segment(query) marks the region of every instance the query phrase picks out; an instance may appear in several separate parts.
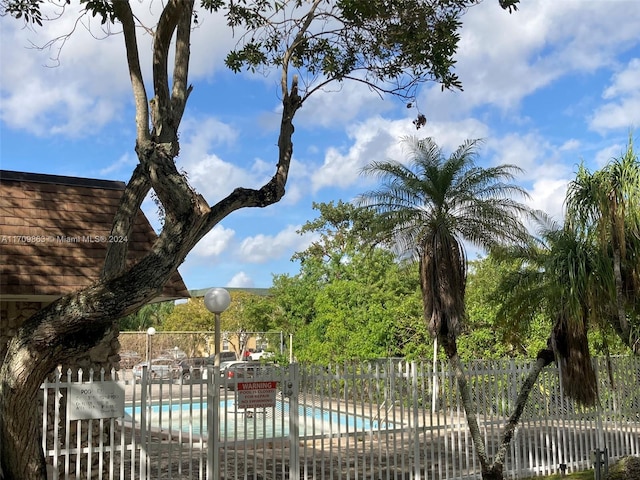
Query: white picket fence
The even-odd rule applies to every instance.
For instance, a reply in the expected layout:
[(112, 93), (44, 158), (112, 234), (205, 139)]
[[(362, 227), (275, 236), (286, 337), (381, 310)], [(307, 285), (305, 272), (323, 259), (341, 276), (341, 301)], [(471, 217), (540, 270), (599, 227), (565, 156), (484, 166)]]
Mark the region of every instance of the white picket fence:
[[(83, 376), (81, 372), (62, 372), (44, 384), (43, 445), (52, 479), (311, 479), (432, 480), (480, 478), (480, 470), (454, 380), (445, 363), (432, 370), (431, 364), (385, 360), (371, 363), (351, 363), (328, 368), (293, 364), (282, 368), (267, 367), (254, 378), (237, 381), (222, 379), (213, 367), (191, 376), (205, 375), (206, 380), (161, 380), (135, 382), (131, 371), (109, 372), (113, 380), (106, 381), (104, 374)], [(563, 464), (568, 472), (591, 468), (590, 452), (606, 449), (610, 461), (625, 455), (640, 455), (640, 358), (617, 357), (608, 368), (604, 359), (597, 360), (600, 407), (585, 410), (564, 397), (557, 368), (545, 368), (532, 392), (507, 458), (506, 475), (513, 479), (558, 472)], [(496, 451), (502, 427), (511, 412), (518, 390), (531, 365), (528, 361), (477, 361), (466, 365), (478, 408), (478, 417), (489, 454)]]

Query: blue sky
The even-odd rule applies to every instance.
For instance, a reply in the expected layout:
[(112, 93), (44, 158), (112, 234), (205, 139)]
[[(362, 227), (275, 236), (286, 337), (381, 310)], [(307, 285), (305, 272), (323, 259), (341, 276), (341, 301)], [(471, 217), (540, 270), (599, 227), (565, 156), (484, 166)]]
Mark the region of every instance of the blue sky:
[[(317, 217), (311, 202), (348, 201), (373, 186), (358, 173), (370, 160), (404, 159), (399, 139), (406, 135), (431, 136), (448, 152), (468, 138), (484, 138), (479, 161), (485, 166), (510, 162), (526, 170), (518, 180), (531, 194), (530, 204), (560, 218), (567, 184), (581, 160), (593, 171), (624, 151), (630, 130), (640, 125), (640, 10), (636, 0), (523, 0), (519, 12), (510, 15), (499, 8), (497, 0), (486, 0), (465, 14), (456, 70), (464, 86), (464, 92), (442, 92), (438, 85), (428, 85), (419, 93), (418, 104), (429, 124), (417, 132), (411, 122), (416, 113), (398, 101), (380, 98), (359, 84), (347, 84), (314, 94), (297, 115), (293, 162), (286, 197), (273, 207), (237, 211), (215, 228), (187, 258), (180, 271), (190, 290), (215, 286), (242, 287), (270, 287), (273, 274), (296, 273), (299, 267), (289, 259), (313, 240), (295, 233), (305, 221)], [(3, 169), (126, 181), (135, 164), (133, 110), (122, 39), (116, 35), (97, 40), (101, 34), (98, 23), (82, 22), (60, 52), (29, 48), (30, 44), (41, 45), (72, 30), (75, 15), (67, 15), (35, 32), (10, 19), (0, 18), (0, 164)], [(223, 67), (224, 55), (236, 42), (220, 18), (201, 15), (201, 27), (193, 31), (191, 78), (194, 88), (182, 126), (179, 166), (188, 172), (190, 181), (212, 204), (237, 187), (260, 186), (272, 173), (277, 160), (278, 92), (276, 75), (233, 74)], [(153, 3), (134, 2), (142, 21), (149, 21), (154, 13)], [(147, 200), (144, 211), (157, 224), (155, 204)], [(150, 49), (143, 41), (142, 60), (148, 71)]]

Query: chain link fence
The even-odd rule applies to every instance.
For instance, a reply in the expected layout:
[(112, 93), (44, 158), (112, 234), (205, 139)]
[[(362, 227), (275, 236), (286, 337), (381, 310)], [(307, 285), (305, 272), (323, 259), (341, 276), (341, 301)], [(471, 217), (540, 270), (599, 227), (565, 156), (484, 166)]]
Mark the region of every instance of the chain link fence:
[[(213, 331), (191, 332), (156, 331), (152, 336), (144, 332), (120, 332), (119, 339), (121, 346), (121, 368), (130, 368), (137, 363), (146, 360), (148, 349), (150, 359), (161, 358), (171, 358), (177, 360), (185, 358), (204, 357), (213, 356), (215, 349), (215, 337)], [(235, 353), (238, 359), (252, 355), (259, 352), (267, 352), (274, 355), (288, 355), (290, 347), (289, 337), (282, 332), (221, 332), (221, 340), (220, 351), (230, 351)]]

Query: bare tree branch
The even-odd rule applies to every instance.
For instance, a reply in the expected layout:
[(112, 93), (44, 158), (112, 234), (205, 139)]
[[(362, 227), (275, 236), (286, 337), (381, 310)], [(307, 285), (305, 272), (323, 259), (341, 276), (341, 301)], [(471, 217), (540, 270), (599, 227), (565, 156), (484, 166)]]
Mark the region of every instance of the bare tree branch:
[[(111, 234), (117, 237), (126, 237), (130, 240), (134, 223), (142, 203), (149, 191), (151, 186), (146, 170), (139, 164), (135, 169), (123, 193), (120, 204), (115, 216)], [(107, 252), (101, 278), (102, 281), (108, 280), (120, 274), (125, 270), (128, 251), (129, 241), (123, 242), (110, 242), (107, 246)]]
[(172, 96), (171, 99), (173, 120), (177, 126), (181, 121), (185, 108), (188, 97), (192, 89), (192, 86), (187, 87), (190, 50), (191, 20), (193, 13), (194, 0), (185, 1), (185, 11), (180, 18), (177, 28), (175, 54)]
[(151, 112), (154, 131), (154, 135), (163, 143), (176, 140), (178, 125), (169, 125), (172, 121), (168, 76), (168, 58), (171, 39), (184, 12), (184, 0), (169, 0), (162, 12), (158, 22), (153, 45), (153, 75), (154, 95)]
[(113, 4), (114, 10), (123, 27), (127, 59), (130, 75), (136, 110), (136, 120), (137, 142), (149, 141), (149, 120), (148, 99), (144, 83), (140, 64), (134, 17), (132, 11), (128, 2), (122, 1), (118, 1)]

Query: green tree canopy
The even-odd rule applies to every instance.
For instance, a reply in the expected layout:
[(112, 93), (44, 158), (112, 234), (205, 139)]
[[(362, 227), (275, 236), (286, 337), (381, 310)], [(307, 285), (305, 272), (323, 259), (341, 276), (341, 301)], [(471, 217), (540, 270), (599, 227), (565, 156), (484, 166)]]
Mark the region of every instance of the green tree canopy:
[[(370, 252), (351, 255), (349, 263), (343, 266), (333, 279), (323, 284), (318, 284), (313, 294), (313, 315), (311, 321), (298, 329), (296, 345), (296, 357), (301, 360), (323, 363), (341, 361), (349, 359), (369, 359), (404, 356), (406, 350), (410, 352), (409, 339), (405, 336), (419, 320), (419, 297), (416, 277), (406, 278), (404, 269), (395, 262), (392, 254), (378, 249)], [(420, 343), (425, 339), (421, 336)]]
[(496, 299), (496, 290), (501, 279), (510, 274), (517, 268), (516, 263), (498, 262), (492, 254), (470, 262), (465, 299), (465, 306), (467, 317), (460, 336), (459, 347), (461, 357), (465, 359), (476, 358), (532, 357), (547, 346), (551, 324), (548, 318), (540, 314), (499, 316), (500, 303)]
[(406, 267), (396, 262), (392, 254), (382, 249), (372, 249), (366, 244), (370, 213), (359, 209), (350, 203), (341, 202), (313, 205), (320, 213), (319, 217), (306, 223), (300, 231), (317, 233), (319, 238), (306, 250), (295, 255), (301, 262), (301, 272), (294, 276), (275, 276), (272, 292), (274, 319), (283, 330), (294, 333), (294, 352), (297, 359), (323, 363), (352, 359), (368, 359), (389, 356), (403, 356), (421, 351), (425, 338), (414, 325), (419, 322), (419, 298), (416, 275), (407, 275)]
[(204, 304), (204, 298), (192, 298), (187, 301), (179, 304), (174, 307), (172, 312), (167, 316), (162, 324), (161, 329), (169, 331), (213, 331), (215, 326), (215, 318), (213, 313), (209, 312)]

